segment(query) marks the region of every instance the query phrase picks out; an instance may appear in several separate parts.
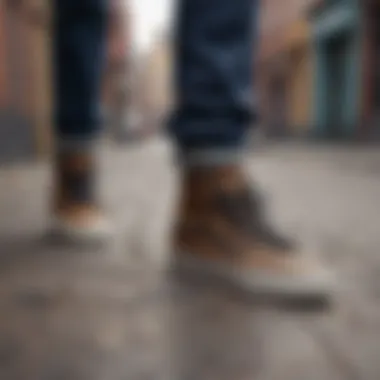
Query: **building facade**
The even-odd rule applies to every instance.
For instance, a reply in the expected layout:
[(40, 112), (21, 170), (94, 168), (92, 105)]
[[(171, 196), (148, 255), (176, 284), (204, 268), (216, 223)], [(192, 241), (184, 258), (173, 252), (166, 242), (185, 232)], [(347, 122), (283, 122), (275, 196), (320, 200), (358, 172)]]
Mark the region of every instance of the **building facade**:
[(271, 135), (303, 135), (337, 139), (380, 138), (380, 2), (376, 0), (317, 0), (309, 1), (295, 0), (283, 2), (276, 0), (264, 0), (261, 19), (260, 46), (257, 67), (258, 90), (261, 122), (266, 132)]
[(126, 127), (127, 119), (127, 115), (131, 100), (131, 38), (129, 4), (127, 0), (113, 0), (109, 2), (110, 6), (108, 29), (107, 58), (105, 67), (104, 80), (103, 103), (105, 114), (105, 119), (106, 133), (117, 138)]
[(315, 90), (313, 123), (314, 133), (318, 136), (332, 138), (351, 138), (355, 136), (363, 119), (363, 112), (362, 103), (364, 87), (364, 73), (366, 69), (363, 60), (364, 34), (362, 8), (358, 0), (325, 0), (312, 9), (311, 14), (313, 42), (315, 57)]
[(172, 49), (171, 36), (165, 31), (155, 39), (155, 40), (143, 59), (144, 63), (141, 72), (140, 84), (141, 88), (141, 99), (143, 104), (142, 108), (148, 117), (150, 123), (158, 123), (164, 119), (172, 106), (173, 102), (173, 96), (171, 83), (172, 63)]
[[(27, 160), (45, 156), (53, 150), (52, 123), (53, 85), (52, 79), (53, 75), (51, 61), (51, 47), (53, 43), (51, 30), (52, 14), (51, 4), (50, 0), (26, 0), (21, 9), (5, 7), (4, 2), (0, 2), (0, 163), (14, 161)], [(116, 115), (121, 108), (125, 108), (128, 102), (128, 93), (122, 85), (121, 75), (128, 76), (128, 56), (130, 43), (128, 3), (121, 0), (114, 0), (110, 9), (110, 17), (108, 38), (107, 61), (104, 78), (104, 89), (103, 104)]]
[(307, 135), (310, 131), (312, 111), (313, 89), (313, 73), (314, 67), (311, 39), (311, 32), (309, 24), (304, 17), (300, 17), (299, 19), (292, 23), (286, 36), (285, 49), (288, 56), (287, 85), (288, 108), (287, 117), (287, 125), (292, 135), (303, 136)]
[(41, 77), (41, 68), (44, 72), (43, 76), (45, 79), (46, 72), (44, 62), (46, 49), (42, 45), (46, 38), (41, 36), (41, 31), (44, 27), (40, 24), (41, 20), (37, 16), (45, 11), (43, 1), (31, 0), (20, 10), (9, 9), (2, 1), (0, 5), (0, 48), (1, 52), (0, 59), (0, 80), (1, 84), (0, 97), (0, 162), (31, 158), (41, 149), (42, 138), (41, 129), (34, 126), (42, 122), (42, 111), (40, 105), (40, 100), (46, 97), (44, 93), (46, 89), (45, 82)]
[(262, 5), (260, 23), (261, 27), (259, 37), (260, 45), (256, 69), (259, 104), (260, 124), (268, 136), (304, 135), (309, 131), (311, 118), (312, 76), (313, 66), (311, 42), (311, 32), (305, 12), (305, 1), (301, 0), (282, 1), (276, 0), (263, 0)]
[(363, 78), (362, 103), (361, 101), (362, 110), (361, 123), (359, 127), (359, 136), (366, 138), (379, 138), (380, 134), (380, 3), (376, 0), (366, 0), (361, 3), (362, 7), (363, 21), (363, 46), (362, 50)]

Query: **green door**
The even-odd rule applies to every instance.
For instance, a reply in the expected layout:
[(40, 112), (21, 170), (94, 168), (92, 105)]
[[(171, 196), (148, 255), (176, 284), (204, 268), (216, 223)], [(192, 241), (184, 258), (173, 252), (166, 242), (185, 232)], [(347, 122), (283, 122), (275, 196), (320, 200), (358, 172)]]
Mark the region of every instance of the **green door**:
[(326, 44), (327, 64), (327, 75), (326, 100), (327, 119), (327, 136), (333, 138), (339, 138), (344, 137), (346, 129), (344, 119), (344, 111), (346, 84), (346, 66), (349, 39), (345, 35), (341, 35), (330, 39)]

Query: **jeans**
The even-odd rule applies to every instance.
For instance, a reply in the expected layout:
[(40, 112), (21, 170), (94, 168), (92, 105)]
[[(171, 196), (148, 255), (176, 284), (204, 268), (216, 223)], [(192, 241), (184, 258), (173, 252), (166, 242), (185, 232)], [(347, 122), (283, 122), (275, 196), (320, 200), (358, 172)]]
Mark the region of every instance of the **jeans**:
[(105, 50), (108, 4), (108, 0), (54, 0), (54, 12), (55, 16), (53, 34), (54, 84), (55, 88), (54, 105), (54, 123), (58, 140), (69, 140), (73, 139), (87, 141), (95, 138), (99, 131), (102, 119), (101, 110), (101, 87), (103, 67), (105, 60)]
[[(179, 0), (177, 4), (177, 17), (175, 49), (175, 79), (176, 105), (169, 123), (170, 132), (182, 150), (241, 147), (246, 132), (251, 123), (254, 109), (253, 98), (253, 54), (258, 0)], [(56, 0), (57, 18), (55, 29), (56, 99), (56, 122), (58, 138), (78, 138), (88, 139), (97, 134), (100, 122), (100, 86), (104, 56), (105, 29), (107, 9), (107, 0)]]

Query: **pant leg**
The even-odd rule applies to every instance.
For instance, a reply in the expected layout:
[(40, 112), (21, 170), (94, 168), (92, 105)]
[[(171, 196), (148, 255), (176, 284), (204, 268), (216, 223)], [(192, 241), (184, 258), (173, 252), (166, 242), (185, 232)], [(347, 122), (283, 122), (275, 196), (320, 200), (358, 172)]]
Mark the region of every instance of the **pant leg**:
[(178, 9), (175, 48), (175, 86), (177, 103), (170, 124), (171, 132), (182, 150), (191, 149), (211, 149), (216, 148), (227, 149), (240, 147), (243, 143), (245, 134), (252, 121), (253, 111), (253, 58), (258, 0), (179, 0)]
[(58, 140), (63, 139), (81, 139), (86, 140), (96, 137), (101, 121), (101, 113), (100, 104), (102, 71), (105, 55), (105, 44), (108, 4), (108, 0), (55, 0), (55, 17), (53, 39), (54, 67), (54, 96), (55, 100), (54, 121)]

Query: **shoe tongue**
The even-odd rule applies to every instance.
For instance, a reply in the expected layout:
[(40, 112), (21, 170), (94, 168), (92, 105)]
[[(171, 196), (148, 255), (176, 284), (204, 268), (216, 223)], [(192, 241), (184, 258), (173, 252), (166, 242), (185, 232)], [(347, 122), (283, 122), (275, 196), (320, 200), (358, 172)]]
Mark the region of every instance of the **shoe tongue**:
[(64, 154), (61, 154), (59, 158), (58, 157), (60, 167), (62, 171), (69, 173), (74, 174), (86, 173), (93, 170), (95, 166), (94, 159), (92, 155), (84, 153), (68, 153)]
[(247, 181), (244, 175), (241, 170), (235, 167), (225, 167), (218, 169), (217, 178), (218, 176), (218, 184), (219, 188), (227, 193), (235, 194), (247, 189), (248, 187)]
[(195, 198), (199, 199), (202, 203), (206, 202), (209, 204), (213, 203), (217, 198), (226, 196), (234, 198), (247, 190), (249, 187), (243, 173), (235, 166), (211, 167), (194, 168), (190, 171), (186, 173), (184, 187), (185, 191), (194, 199)]
[(222, 192), (234, 194), (248, 188), (248, 182), (241, 168), (236, 165), (228, 165), (224, 166), (204, 167), (193, 168), (189, 173), (190, 182), (194, 184), (197, 188), (202, 187), (207, 189), (212, 192)]

